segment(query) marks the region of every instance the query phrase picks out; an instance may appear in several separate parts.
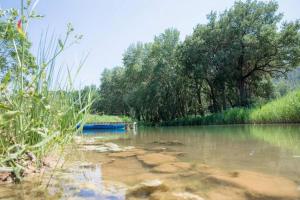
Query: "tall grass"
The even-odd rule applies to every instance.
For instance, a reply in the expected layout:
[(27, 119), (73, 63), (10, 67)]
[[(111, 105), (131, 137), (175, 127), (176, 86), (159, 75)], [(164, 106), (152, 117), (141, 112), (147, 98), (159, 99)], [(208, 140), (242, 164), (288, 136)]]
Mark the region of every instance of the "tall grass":
[(133, 121), (130, 117), (126, 116), (121, 116), (123, 115), (118, 116), (112, 115), (102, 115), (90, 114), (88, 115), (87, 115), (86, 119), (86, 123), (96, 123), (113, 122), (133, 122)]
[(184, 125), (182, 126), (189, 125), (211, 125), (232, 124), (241, 124), (249, 122), (249, 115), (251, 111), (252, 110), (240, 108), (231, 108), (221, 113), (217, 113), (204, 116), (198, 116), (196, 117), (192, 116), (171, 121), (162, 122), (161, 125), (165, 126), (169, 126)]
[(253, 109), (250, 116), (250, 121), (253, 123), (299, 123), (300, 121), (300, 90), (296, 90), (289, 93), (285, 96), (278, 99), (270, 102), (266, 104), (259, 108)]
[(300, 89), (289, 93), (285, 96), (272, 101), (260, 107), (256, 107), (251, 109), (241, 108), (232, 108), (220, 113), (211, 114), (206, 116), (190, 117), (183, 118), (170, 121), (162, 122), (161, 125), (165, 126), (188, 125), (209, 125), (232, 124), (260, 123), (300, 123)]
[[(59, 85), (58, 74), (55, 74), (55, 60), (64, 50), (70, 43), (69, 39), (73, 31), (72, 27), (68, 25), (68, 29), (63, 39), (54, 40), (54, 37), (47, 42), (47, 35), (41, 40), (38, 55), (34, 60), (34, 64), (29, 64), (27, 54), (25, 54), (25, 50), (27, 38), (26, 33), (18, 33), (15, 28), (11, 32), (12, 42), (14, 46), (14, 51), (17, 62), (13, 69), (9, 69), (5, 74), (0, 86), (0, 168), (13, 172), (16, 180), (19, 180), (24, 170), (27, 166), (30, 160), (35, 161), (37, 165), (40, 165), (43, 158), (50, 151), (57, 146), (67, 143), (77, 131), (76, 126), (79, 123), (83, 123), (84, 117), (88, 111), (90, 104), (85, 102), (84, 107), (72, 92), (72, 86), (68, 80), (64, 86)], [(31, 19), (29, 9), (30, 5), (23, 6), (23, 0), (22, 3), (21, 14), (19, 17), (23, 23), (23, 27), (26, 27)], [(7, 16), (7, 27), (15, 27), (16, 22), (15, 19), (19, 16)], [(90, 94), (86, 95), (89, 103), (91, 100)], [(28, 12), (28, 16), (23, 15)]]

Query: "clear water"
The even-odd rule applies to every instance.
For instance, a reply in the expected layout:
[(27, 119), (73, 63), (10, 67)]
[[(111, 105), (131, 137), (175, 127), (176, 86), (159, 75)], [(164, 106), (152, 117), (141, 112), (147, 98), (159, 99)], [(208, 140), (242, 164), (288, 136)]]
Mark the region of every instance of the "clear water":
[[(191, 163), (193, 165), (204, 164), (216, 169), (227, 171), (243, 170), (258, 173), (269, 176), (281, 177), (294, 183), (300, 188), (300, 125), (238, 125), (234, 126), (169, 127), (157, 128), (139, 128), (133, 131), (108, 133), (95, 131), (89, 131), (83, 138), (121, 138), (111, 141), (122, 146), (134, 146), (150, 153), (163, 148), (165, 153), (180, 152), (184, 154), (177, 158), (181, 162)], [(109, 154), (90, 151), (83, 151), (73, 146), (68, 151), (67, 162), (64, 169), (58, 171), (52, 178), (50, 186), (46, 189), (40, 189), (40, 182), (33, 179), (27, 179), (23, 184), (0, 186), (0, 199), (112, 199), (121, 200), (126, 199), (124, 188), (133, 186), (148, 179), (158, 179), (166, 181), (173, 190), (190, 190), (206, 199), (216, 199), (215, 195), (224, 195), (224, 199), (249, 199), (243, 196), (230, 196), (237, 194), (236, 189), (225, 187), (225, 192), (217, 185), (201, 181), (201, 176), (197, 175), (182, 177), (179, 173), (171, 174), (155, 173), (148, 167), (142, 164), (134, 157), (112, 159)], [(90, 168), (84, 168), (80, 167), (82, 163), (92, 163), (96, 167)], [(93, 185), (87, 187), (88, 183)]]
[[(200, 162), (219, 167), (229, 169), (244, 169), (257, 171), (289, 177), (296, 181), (300, 181), (300, 125), (236, 125), (234, 126), (211, 126), (175, 127), (151, 128), (138, 129), (136, 133), (131, 136), (132, 140), (122, 140), (119, 144), (125, 145), (140, 146), (146, 148), (152, 148), (160, 146), (165, 146), (172, 150), (181, 151), (187, 153), (182, 159), (192, 162)], [(178, 141), (184, 144), (182, 145), (169, 146), (160, 144), (159, 141)]]

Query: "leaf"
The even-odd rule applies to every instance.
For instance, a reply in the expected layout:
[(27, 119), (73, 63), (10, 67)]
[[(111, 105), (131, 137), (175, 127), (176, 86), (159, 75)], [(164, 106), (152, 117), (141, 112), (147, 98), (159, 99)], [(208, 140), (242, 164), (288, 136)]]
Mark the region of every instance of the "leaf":
[(64, 45), (61, 39), (59, 39), (58, 42), (61, 49), (65, 48), (64, 47)]
[(35, 148), (39, 148), (44, 146), (57, 136), (61, 133), (58, 131), (56, 132), (55, 132), (44, 139), (40, 142), (33, 146), (31, 147)]
[(8, 84), (11, 79), (11, 73), (12, 72), (8, 71), (2, 81), (2, 83), (7, 84)]
[(6, 120), (14, 118), (16, 116), (20, 115), (21, 112), (19, 111), (8, 111), (3, 114), (2, 115), (3, 119), (7, 119)]
[(16, 182), (20, 182), (22, 178), (21, 177), (21, 173), (24, 169), (25, 168), (20, 165), (18, 164), (17, 163), (15, 167), (13, 167), (13, 172), (15, 176), (16, 177), (14, 177)]
[(10, 110), (12, 109), (8, 106), (2, 103), (0, 103), (0, 109), (6, 110)]
[(9, 70), (5, 75), (3, 79), (2, 80), (2, 81), (0, 85), (0, 90), (5, 90), (7, 87), (11, 79), (11, 73)]

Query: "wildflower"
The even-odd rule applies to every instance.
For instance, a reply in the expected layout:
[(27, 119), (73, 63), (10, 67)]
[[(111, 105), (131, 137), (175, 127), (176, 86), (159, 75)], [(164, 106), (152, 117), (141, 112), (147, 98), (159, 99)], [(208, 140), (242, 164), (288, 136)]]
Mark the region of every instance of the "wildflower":
[(22, 19), (18, 20), (17, 26), (17, 30), (22, 37), (25, 37), (25, 34), (22, 27), (22, 20), (20, 20)]

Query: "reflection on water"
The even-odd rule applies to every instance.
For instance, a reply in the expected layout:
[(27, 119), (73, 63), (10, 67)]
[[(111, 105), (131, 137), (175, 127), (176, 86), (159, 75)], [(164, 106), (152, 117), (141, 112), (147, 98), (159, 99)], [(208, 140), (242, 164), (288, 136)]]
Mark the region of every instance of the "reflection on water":
[[(180, 162), (190, 163), (193, 167), (194, 172), (182, 174), (178, 173), (168, 174), (154, 172), (152, 168), (143, 164), (137, 157), (126, 157), (120, 158), (112, 157), (107, 153), (101, 153), (94, 151), (83, 151), (73, 147), (67, 159), (68, 161), (64, 170), (59, 170), (54, 176), (49, 187), (45, 190), (38, 190), (37, 180), (31, 179), (19, 185), (9, 185), (0, 187), (0, 199), (96, 199), (119, 200), (125, 199), (126, 187), (132, 186), (148, 179), (162, 179), (177, 190), (185, 189), (208, 199), (215, 199), (221, 192), (230, 196), (235, 194), (236, 188), (217, 187), (215, 183), (200, 182), (204, 175), (199, 174), (195, 166), (202, 165), (212, 166), (214, 170), (219, 169), (226, 171), (232, 171), (236, 174), (242, 170), (241, 174), (251, 177), (255, 176), (248, 172), (254, 172), (271, 175), (275, 177), (285, 177), (300, 186), (300, 125), (238, 125), (236, 126), (169, 127), (157, 128), (140, 128), (134, 132), (107, 132), (91, 130), (85, 132), (83, 138), (104, 139), (111, 140), (121, 146), (134, 146), (149, 153), (161, 150), (165, 153), (183, 152), (183, 155), (177, 158)], [(240, 196), (235, 199), (249, 199)], [(92, 163), (92, 165), (84, 163)]]
[(124, 140), (120, 143), (124, 145), (142, 146), (150, 149), (160, 145), (154, 141), (181, 141), (184, 145), (178, 146), (168, 146), (170, 149), (187, 153), (183, 159), (192, 162), (198, 162), (206, 163), (211, 165), (229, 169), (246, 169), (287, 176), (298, 181), (300, 180), (300, 158), (297, 156), (300, 155), (300, 125), (237, 125), (235, 126), (212, 126), (194, 127), (175, 127), (149, 128), (139, 129), (137, 135), (133, 136), (131, 140)]
[(85, 129), (87, 130), (83, 130), (83, 134), (88, 135), (106, 134), (123, 134), (127, 132), (127, 130), (125, 129)]
[[(120, 187), (120, 185), (115, 185), (111, 183), (103, 181), (102, 173), (101, 170), (101, 166), (97, 165), (92, 167), (88, 167), (81, 163), (74, 165), (74, 168), (71, 168), (72, 172), (72, 176), (70, 176), (70, 171), (67, 171), (65, 175), (68, 178), (64, 181), (60, 180), (58, 184), (65, 185), (62, 194), (62, 199), (67, 199), (71, 198), (78, 197), (78, 199), (90, 199), (121, 200), (125, 200), (125, 191), (124, 187)], [(62, 172), (59, 176), (65, 176)]]

